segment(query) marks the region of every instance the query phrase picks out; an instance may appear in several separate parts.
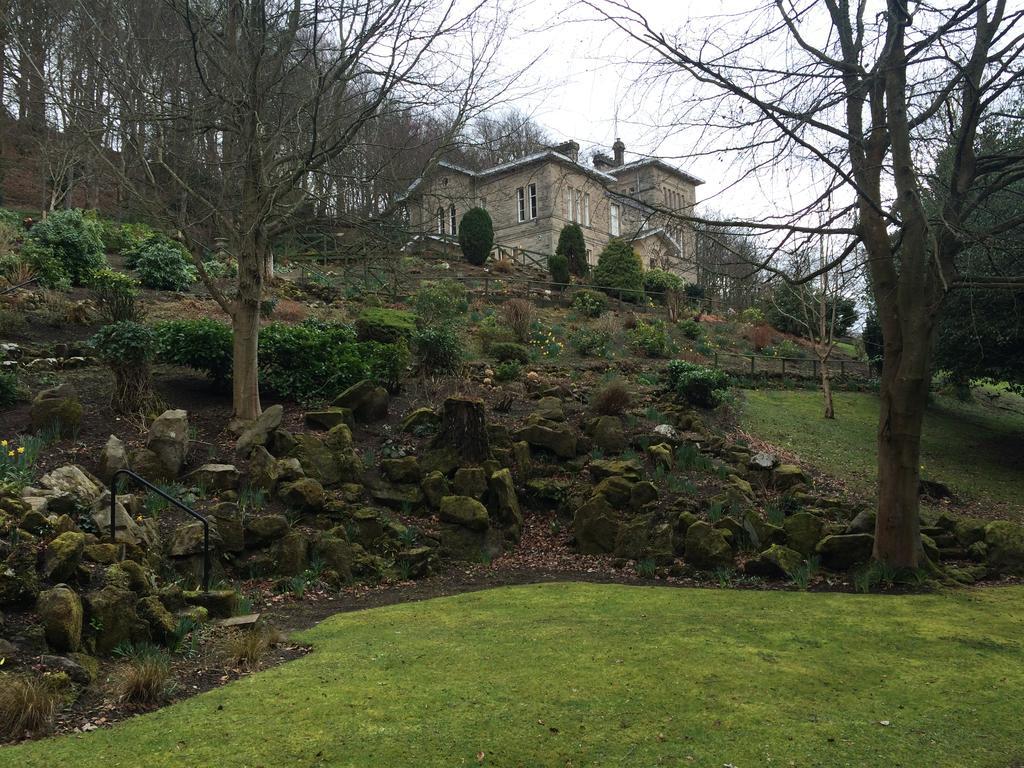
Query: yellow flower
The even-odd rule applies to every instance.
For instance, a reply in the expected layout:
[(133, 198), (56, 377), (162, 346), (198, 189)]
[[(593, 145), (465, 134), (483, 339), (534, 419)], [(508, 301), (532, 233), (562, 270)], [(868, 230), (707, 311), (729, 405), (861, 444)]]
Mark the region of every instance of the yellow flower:
[(2, 447), (6, 448), (8, 446), (8, 442), (5, 438), (4, 440), (0, 441), (0, 447)]
[(15, 452), (12, 450), (8, 451), (8, 457), (13, 457), (15, 456)]
[(25, 450), (24, 446), (21, 446), (17, 448), (17, 452), (18, 454), (22, 454), (26, 451)]

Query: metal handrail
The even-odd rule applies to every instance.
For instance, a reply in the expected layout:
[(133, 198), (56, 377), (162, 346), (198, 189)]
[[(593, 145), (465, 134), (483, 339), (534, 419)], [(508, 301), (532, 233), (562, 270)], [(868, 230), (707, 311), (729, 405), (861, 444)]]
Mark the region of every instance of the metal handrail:
[(170, 503), (177, 507), (202, 523), (204, 532), (204, 550), (202, 591), (209, 592), (211, 560), (210, 562), (209, 520), (136, 473), (127, 469), (118, 469), (113, 474), (110, 481), (110, 528), (111, 542), (116, 544), (116, 514), (117, 480), (119, 475), (127, 476), (154, 492)]

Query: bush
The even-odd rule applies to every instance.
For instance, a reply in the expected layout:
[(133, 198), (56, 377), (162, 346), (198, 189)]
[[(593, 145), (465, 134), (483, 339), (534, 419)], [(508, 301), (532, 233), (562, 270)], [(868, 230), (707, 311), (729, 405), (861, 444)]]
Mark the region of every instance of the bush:
[(586, 357), (606, 357), (612, 342), (612, 334), (604, 329), (593, 329), (581, 328), (570, 336), (569, 343), (579, 355)]
[(101, 320), (108, 323), (114, 323), (122, 321), (132, 321), (137, 322), (142, 319), (141, 308), (137, 305), (138, 283), (134, 278), (106, 267), (93, 272), (89, 284), (94, 293), (94, 300)]
[(553, 283), (559, 284), (555, 286), (556, 290), (564, 290), (565, 285), (569, 282), (570, 277), (569, 264), (567, 258), (563, 255), (557, 253), (550, 256), (548, 260), (548, 266), (551, 277)]
[(462, 341), (455, 329), (447, 325), (441, 325), (422, 329), (416, 333), (413, 339), (413, 346), (417, 362), (420, 370), (425, 373), (452, 373), (458, 370), (462, 363)]
[(21, 252), (22, 261), (36, 279), (36, 283), (42, 287), (60, 290), (70, 287), (71, 281), (63, 265), (58, 258), (53, 248), (33, 240), (28, 240), (24, 245)]
[(684, 337), (693, 340), (697, 340), (703, 337), (703, 329), (698, 321), (691, 319), (686, 319), (679, 322), (678, 326)]
[(188, 367), (202, 371), (216, 384), (223, 385), (230, 381), (232, 372), (233, 336), (231, 328), (225, 324), (208, 318), (167, 321), (154, 326), (157, 358), (166, 363)]
[(499, 361), (504, 362), (514, 361), (524, 365), (529, 362), (529, 350), (525, 345), (517, 343), (500, 342), (491, 345), (489, 354)]
[[(47, 248), (63, 277), (73, 285), (83, 285), (94, 271), (104, 265), (104, 247), (100, 234), (100, 227), (95, 220), (85, 216), (81, 210), (73, 209), (52, 212), (42, 221), (35, 224), (30, 232), (30, 241), (44, 250), (36, 254), (37, 259)], [(44, 269), (37, 269), (42, 274)]]
[(687, 297), (691, 299), (702, 299), (705, 297), (706, 293), (704, 288), (698, 284), (692, 283), (687, 283), (684, 289), (684, 292)]
[[(101, 237), (105, 247), (109, 251), (124, 254), (136, 248), (143, 242), (154, 234), (154, 230), (148, 225), (141, 223), (127, 223), (121, 224), (109, 219), (104, 219), (99, 221), (101, 232)], [(125, 265), (134, 270), (134, 265)]]
[(626, 383), (620, 380), (612, 380), (595, 394), (589, 403), (590, 411), (596, 415), (621, 415), (630, 407), (632, 399), (629, 389)]
[(494, 314), (486, 317), (480, 322), (477, 333), (480, 343), (482, 352), (487, 355), (494, 344), (512, 342), (516, 341), (516, 337), (510, 328), (499, 324), (497, 317)]
[(741, 323), (757, 326), (763, 325), (766, 321), (764, 313), (758, 307), (748, 307), (738, 314), (737, 320)]
[(388, 308), (371, 307), (364, 309), (355, 322), (356, 338), (360, 341), (375, 341), (381, 343), (394, 343), (402, 339), (409, 340), (416, 330), (415, 316), (407, 311)]
[(619, 238), (611, 238), (599, 256), (598, 263), (592, 276), (596, 287), (608, 294), (626, 301), (639, 301), (643, 287), (643, 271), (640, 259), (630, 244)]
[(276, 321), (261, 330), (259, 344), (260, 381), (280, 396), (303, 402), (317, 401), (333, 395), (368, 377), (369, 370), (362, 345), (354, 343), (353, 332), (347, 325), (310, 320), (298, 324), (288, 325)]
[(768, 346), (763, 348), (762, 353), (773, 357), (790, 358), (796, 358), (798, 359), (807, 357), (807, 351), (801, 346), (788, 339), (784, 339), (773, 346)]
[(25, 674), (14, 674), (0, 673), (0, 739), (6, 741), (20, 738), (26, 734), (36, 734), (48, 731), (51, 726), (59, 699), (59, 693), (48, 678)]
[(664, 322), (660, 320), (646, 321), (640, 320), (634, 329), (629, 332), (629, 338), (630, 344), (645, 356), (653, 358), (661, 358), (669, 356), (672, 348)]
[(603, 293), (584, 289), (576, 292), (573, 296), (571, 303), (571, 308), (584, 316), (592, 318), (597, 318), (604, 312), (607, 307), (607, 298)]
[(645, 291), (653, 295), (652, 298), (659, 303), (665, 304), (668, 293), (682, 293), (684, 289), (684, 281), (677, 275), (662, 269), (655, 268), (644, 272), (643, 283)]
[(214, 280), (222, 280), (237, 277), (238, 271), (238, 266), (236, 260), (229, 258), (221, 258), (215, 255), (211, 255), (203, 260), (203, 267), (208, 277)]
[(184, 291), (197, 280), (197, 271), (191, 263), (189, 254), (181, 245), (161, 235), (152, 235), (139, 246), (135, 263), (142, 285), (155, 290)]
[(408, 343), (403, 339), (391, 344), (382, 344), (378, 342), (365, 342), (361, 344), (361, 350), (369, 372), (369, 378), (379, 385), (385, 387), (389, 392), (394, 393), (400, 390), (402, 381), (406, 375), (411, 361), (411, 354)]
[(496, 381), (501, 382), (515, 381), (521, 379), (522, 371), (520, 363), (513, 360), (499, 363), (494, 367), (494, 377)]
[(466, 212), (461, 219), (458, 236), (459, 243), (466, 260), (471, 264), (478, 266), (485, 264), (493, 247), (494, 239), (493, 223), (487, 211), (482, 208), (476, 207)]
[(429, 283), (422, 287), (416, 295), (413, 303), (415, 312), (422, 325), (448, 322), (467, 312), (469, 305), (466, 288), (462, 283), (452, 280)]
[(536, 309), (531, 301), (519, 298), (513, 298), (505, 301), (501, 308), (501, 313), (506, 326), (511, 330), (515, 340), (521, 343), (525, 343), (529, 341), (536, 316)]
[(560, 233), (555, 253), (566, 258), (569, 273), (579, 276), (585, 276), (589, 271), (586, 255), (586, 246), (582, 229), (579, 224), (573, 223), (564, 225)]
[(0, 338), (8, 339), (25, 333), (28, 329), (28, 325), (25, 314), (22, 310), (0, 305)]
[(669, 390), (690, 405), (706, 408), (713, 408), (722, 402), (729, 385), (729, 378), (726, 372), (687, 361), (676, 360), (669, 363), (666, 369), (666, 382)]
[(134, 413), (143, 409), (152, 397), (152, 385), (150, 365), (155, 355), (156, 335), (152, 329), (136, 322), (125, 320), (105, 326), (92, 338), (91, 343), (100, 359), (110, 367), (114, 374), (115, 382), (112, 403), (114, 410), (124, 413)]
[(22, 389), (20, 385), (18, 377), (14, 371), (0, 370), (0, 407), (6, 408), (15, 405), (22, 397)]

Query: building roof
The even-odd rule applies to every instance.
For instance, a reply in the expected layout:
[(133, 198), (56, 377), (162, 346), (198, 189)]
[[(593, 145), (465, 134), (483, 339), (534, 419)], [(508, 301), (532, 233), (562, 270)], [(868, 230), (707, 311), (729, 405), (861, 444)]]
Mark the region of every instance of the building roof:
[(608, 173), (617, 177), (621, 173), (650, 165), (655, 166), (669, 173), (680, 177), (696, 186), (705, 183), (703, 179), (688, 173), (658, 158), (643, 158), (610, 169)]

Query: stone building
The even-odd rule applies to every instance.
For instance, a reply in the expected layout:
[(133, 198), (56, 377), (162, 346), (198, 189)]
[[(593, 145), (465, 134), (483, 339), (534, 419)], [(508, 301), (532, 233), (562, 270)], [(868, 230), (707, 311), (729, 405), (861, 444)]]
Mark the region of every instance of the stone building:
[(695, 237), (691, 226), (673, 214), (688, 214), (695, 204), (696, 187), (703, 181), (658, 159), (640, 159), (625, 163), (625, 145), (617, 138), (611, 156), (596, 154), (593, 166), (579, 162), (579, 145), (572, 140), (508, 163), (475, 172), (443, 161), (430, 174), (414, 182), (405, 198), (410, 224), (421, 240), (443, 248), (455, 238), (461, 216), (476, 205), (489, 211), (494, 225), (496, 246), (509, 250), (524, 251), (543, 261), (554, 252), (563, 226), (574, 221), (582, 227), (589, 263), (594, 264), (610, 237), (618, 236), (633, 243), (646, 268), (658, 267), (675, 272), (690, 282), (696, 282)]

